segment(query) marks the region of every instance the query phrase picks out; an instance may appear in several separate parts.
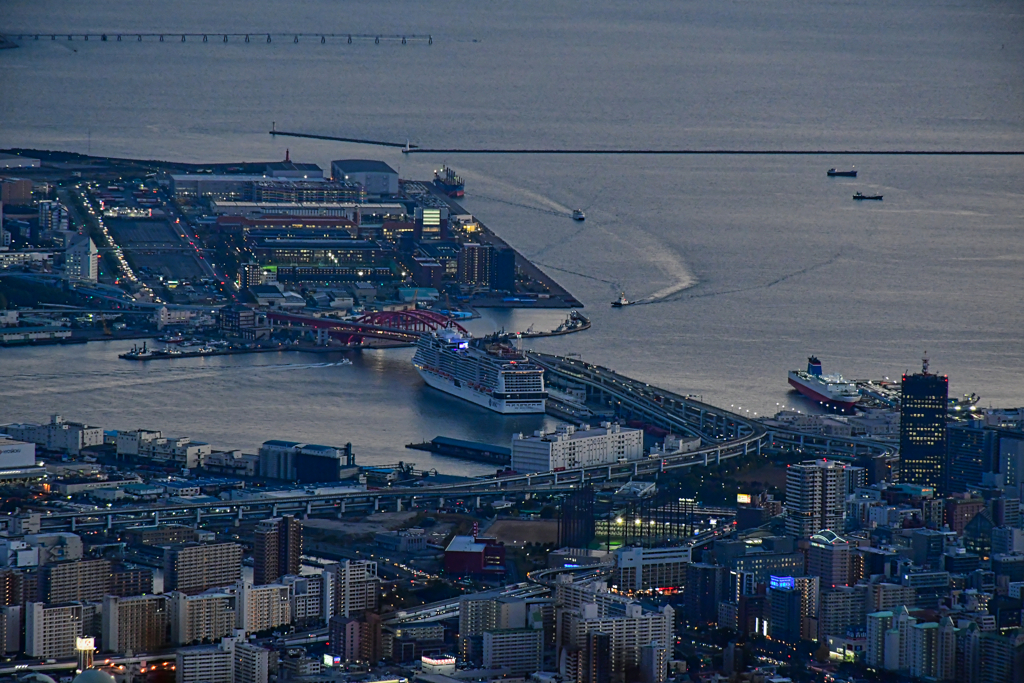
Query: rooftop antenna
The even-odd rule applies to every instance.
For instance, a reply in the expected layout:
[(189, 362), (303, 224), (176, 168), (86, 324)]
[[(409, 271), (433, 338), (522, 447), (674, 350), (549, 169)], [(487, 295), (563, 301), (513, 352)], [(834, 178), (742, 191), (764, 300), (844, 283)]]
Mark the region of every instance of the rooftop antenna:
[(290, 149), (287, 149), (286, 147), (286, 155), (285, 162), (290, 162)]
[(925, 350), (922, 360), (922, 374), (927, 375), (929, 372), (929, 363), (928, 354)]

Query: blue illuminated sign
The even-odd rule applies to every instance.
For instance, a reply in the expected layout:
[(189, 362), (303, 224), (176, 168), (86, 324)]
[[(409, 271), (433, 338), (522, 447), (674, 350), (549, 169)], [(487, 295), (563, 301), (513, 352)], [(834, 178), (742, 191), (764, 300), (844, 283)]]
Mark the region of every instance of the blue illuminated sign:
[(770, 587), (773, 589), (791, 589), (795, 588), (795, 579), (792, 577), (770, 576)]

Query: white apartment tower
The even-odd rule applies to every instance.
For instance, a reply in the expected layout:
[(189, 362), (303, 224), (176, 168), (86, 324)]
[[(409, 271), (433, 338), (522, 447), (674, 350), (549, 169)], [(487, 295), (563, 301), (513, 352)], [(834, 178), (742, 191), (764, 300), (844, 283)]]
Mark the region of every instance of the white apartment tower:
[(787, 470), (786, 499), (786, 533), (804, 539), (824, 529), (839, 531), (844, 529), (845, 515), (846, 473), (843, 463), (822, 459), (789, 466)]
[(76, 655), (76, 638), (82, 636), (82, 606), (78, 604), (54, 605), (50, 606), (40, 602), (31, 602), (26, 605), (25, 641), (25, 653), (30, 656), (45, 659), (69, 658)]
[(73, 234), (65, 250), (65, 274), (70, 279), (97, 282), (99, 269), (98, 260), (99, 252), (89, 235)]
[(324, 571), (325, 578), (328, 574), (333, 578), (333, 599), (326, 596), (329, 590), (325, 584), (325, 600), (333, 602), (332, 614), (344, 617), (355, 616), (367, 611), (376, 610), (380, 586), (376, 562), (366, 561), (346, 560), (327, 566)]

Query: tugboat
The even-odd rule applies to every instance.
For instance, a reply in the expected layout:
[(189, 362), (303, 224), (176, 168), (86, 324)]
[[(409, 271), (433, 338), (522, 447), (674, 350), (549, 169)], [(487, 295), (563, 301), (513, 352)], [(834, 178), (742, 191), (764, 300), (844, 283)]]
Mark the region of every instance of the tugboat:
[(841, 171), (835, 168), (832, 168), (827, 171), (827, 176), (832, 177), (857, 177), (857, 172), (852, 166), (850, 170)]
[(865, 195), (858, 191), (853, 196), (853, 200), (882, 200), (884, 195)]
[(585, 221), (585, 212), (581, 209), (575, 209), (572, 213), (572, 218), (577, 221)]
[(630, 304), (630, 303), (625, 296), (624, 292), (621, 292), (619, 298), (611, 303), (611, 306), (617, 308), (626, 306)]

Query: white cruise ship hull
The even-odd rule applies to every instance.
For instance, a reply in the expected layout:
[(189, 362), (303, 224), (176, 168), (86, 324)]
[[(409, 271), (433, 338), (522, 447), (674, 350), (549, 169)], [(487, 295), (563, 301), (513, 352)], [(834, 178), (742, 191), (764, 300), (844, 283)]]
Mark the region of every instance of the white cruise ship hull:
[(421, 367), (417, 366), (419, 374), (429, 386), (449, 394), (502, 414), (536, 414), (545, 412), (545, 403), (543, 399), (528, 401), (510, 401), (502, 399), (497, 399), (485, 393), (474, 390), (464, 385), (456, 385), (453, 381), (435, 374)]

